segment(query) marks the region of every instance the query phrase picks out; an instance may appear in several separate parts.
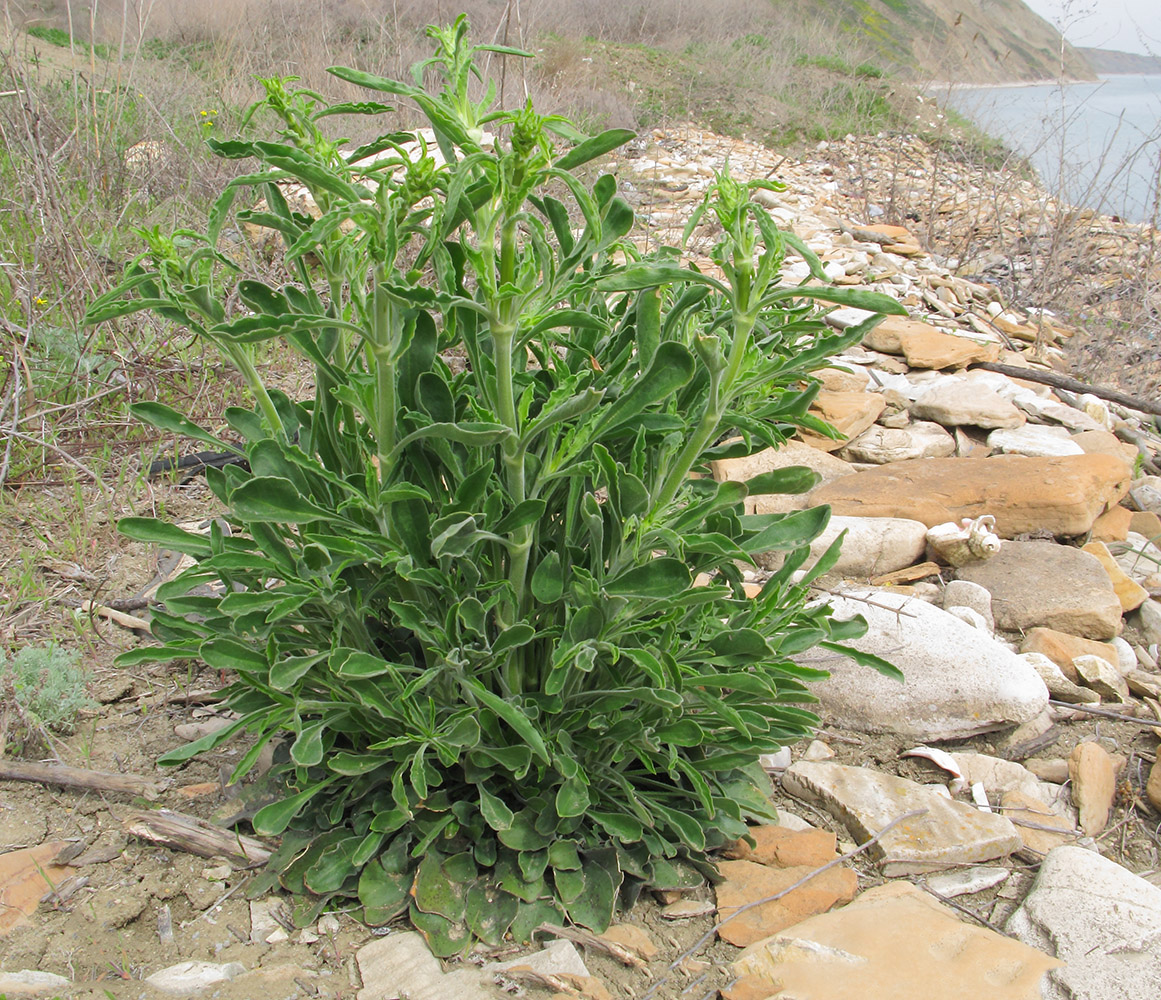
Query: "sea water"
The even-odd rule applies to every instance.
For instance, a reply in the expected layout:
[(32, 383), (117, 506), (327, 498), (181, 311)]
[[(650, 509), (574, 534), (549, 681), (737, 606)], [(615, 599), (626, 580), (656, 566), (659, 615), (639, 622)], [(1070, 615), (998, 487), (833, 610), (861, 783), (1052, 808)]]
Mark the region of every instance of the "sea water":
[(1152, 221), (1158, 210), (1158, 192), (1161, 187), (1161, 75), (1109, 75), (1094, 83), (1053, 84), (962, 88), (939, 95), (951, 107), (1031, 161), (1047, 190), (1069, 203), (1137, 222)]

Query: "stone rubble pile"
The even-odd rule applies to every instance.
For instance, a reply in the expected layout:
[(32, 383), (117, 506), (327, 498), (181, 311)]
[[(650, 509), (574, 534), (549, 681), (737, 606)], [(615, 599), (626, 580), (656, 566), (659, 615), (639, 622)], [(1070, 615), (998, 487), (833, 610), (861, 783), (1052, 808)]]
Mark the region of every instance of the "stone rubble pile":
[[(844, 554), (829, 576), (830, 602), (841, 619), (863, 615), (870, 629), (852, 645), (902, 668), (902, 684), (823, 650), (803, 654), (801, 662), (828, 670), (831, 678), (812, 686), (825, 724), (839, 733), (895, 734), (917, 742), (957, 740), (997, 730), (1010, 744), (1031, 741), (1075, 716), (1070, 704), (1161, 723), (1157, 644), (1161, 639), (1161, 489), (1133, 471), (1159, 441), (1151, 417), (1090, 395), (1056, 392), (1038, 381), (970, 367), (994, 361), (1028, 371), (1062, 369), (1070, 329), (1045, 310), (1031, 316), (1006, 304), (996, 283), (960, 277), (911, 231), (857, 214), (843, 194), (835, 161), (787, 163), (761, 147), (692, 130), (661, 134), (618, 166), (653, 230), (643, 239), (673, 242), (726, 161), (735, 178), (778, 177), (788, 190), (754, 195), (780, 226), (793, 230), (818, 255), (832, 281), (887, 293), (908, 308), (908, 319), (889, 317), (824, 371), (814, 412), (837, 428), (837, 441), (802, 432), (786, 448), (713, 464), (717, 480), (741, 480), (786, 465), (807, 465), (820, 475), (811, 494), (749, 500), (751, 511), (772, 514), (828, 503), (835, 515), (814, 556), (845, 530)], [(929, 774), (922, 783), (883, 770), (834, 762), (829, 746), (819, 741), (781, 772), (781, 791), (826, 814), (858, 844), (910, 811), (917, 814), (887, 832), (872, 849), (881, 876), (934, 878), (941, 872), (1015, 857), (1041, 865), (1041, 874), (1018, 910), (1001, 899), (995, 911), (1023, 946), (976, 926), (913, 887), (897, 881), (865, 891), (844, 907), (818, 893), (818, 914), (788, 928), (774, 920), (734, 965), (743, 978), (724, 998), (884, 996), (1155, 997), (1161, 981), (1161, 890), (1099, 854), (1126, 759), (1087, 739), (1065, 759), (1017, 761), (952, 751), (950, 782)], [(1161, 764), (1155, 764), (1149, 781), (1132, 793), (1161, 812)], [(696, 230), (686, 252), (704, 270), (713, 234)], [(868, 317), (857, 309), (835, 309), (827, 322), (844, 329)], [(787, 284), (809, 279), (806, 263), (791, 256), (783, 273)], [(1119, 280), (1114, 254), (1101, 255), (1103, 280)], [(1088, 879), (1109, 887), (1107, 895), (1076, 897)], [(940, 212), (966, 211), (968, 199), (949, 194)], [(916, 954), (917, 979), (912, 984), (902, 970)], [(991, 541), (969, 547), (972, 529)], [(898, 941), (887, 927), (909, 928)], [(1010, 970), (989, 979), (984, 967)], [(1018, 212), (1003, 225), (1027, 222)]]

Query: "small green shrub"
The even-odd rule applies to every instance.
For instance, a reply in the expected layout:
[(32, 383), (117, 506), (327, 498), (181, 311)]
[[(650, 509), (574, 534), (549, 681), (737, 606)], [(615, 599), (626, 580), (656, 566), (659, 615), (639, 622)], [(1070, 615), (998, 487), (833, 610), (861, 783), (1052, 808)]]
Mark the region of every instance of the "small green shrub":
[[(793, 576), (830, 517), (826, 507), (785, 515), (746, 515), (746, 495), (806, 490), (817, 479), (808, 469), (784, 469), (741, 484), (690, 477), (711, 461), (778, 445), (799, 425), (829, 430), (806, 412), (819, 387), (807, 374), (874, 324), (835, 334), (820, 320), (818, 301), (901, 313), (892, 299), (858, 290), (778, 284), (782, 258), (791, 247), (825, 280), (818, 258), (750, 199), (754, 188), (720, 175), (701, 209), (717, 222), (719, 278), (682, 265), (674, 248), (643, 259), (625, 238), (635, 221), (611, 174), (584, 184), (573, 172), (630, 139), (623, 129), (589, 137), (530, 108), (496, 113), (468, 92), (475, 67), (463, 17), (450, 29), (428, 29), (438, 49), (407, 84), (337, 67), (340, 79), (409, 100), (429, 118), (436, 142), (417, 153), (412, 133), (391, 133), (350, 151), (320, 129), (326, 115), (389, 112), (374, 101), (330, 106), (276, 78), (252, 113), (277, 117), (277, 140), (210, 141), (221, 156), (256, 159), (261, 168), (231, 182), (211, 213), (206, 233), (145, 231), (148, 247), (118, 289), (92, 303), (90, 323), (149, 308), (221, 348), (245, 376), (258, 405), (225, 411), (249, 462), (206, 471), (225, 512), (206, 537), (143, 517), (121, 521), (124, 534), (193, 555), (197, 564), (161, 589), (152, 632), (163, 644), (123, 655), (124, 664), (196, 657), (237, 677), (225, 694), (238, 722), (161, 759), (176, 765), (246, 729), (257, 736), (234, 773), (241, 777), (273, 738), (290, 733), (284, 797), (255, 814), (256, 830), (284, 838), (256, 892), (280, 885), (301, 897), (294, 919), (307, 924), (335, 897), (358, 898), (365, 922), (380, 926), (407, 912), (439, 956), (567, 920), (599, 930), (646, 885), (675, 886), (706, 870), (705, 853), (745, 833), (747, 818), (773, 816), (758, 756), (811, 731), (808, 682), (824, 675), (796, 664), (792, 654), (861, 634), (864, 622), (836, 622)], [(246, 277), (216, 248), (233, 200), (257, 187), (266, 203), (239, 216), (280, 233), (287, 247), (282, 284)], [(315, 397), (299, 402), (264, 384), (248, 357), (253, 343), (277, 339), (315, 366)], [(138, 403), (135, 413), (162, 429), (223, 447), (211, 434), (164, 405)], [(769, 549), (788, 554), (755, 601), (745, 597), (740, 567)], [(277, 181), (304, 183), (318, 202), (319, 218), (292, 212)], [(434, 97), (420, 83), (433, 70), (445, 81)], [(869, 666), (893, 672), (881, 659), (851, 653)], [(839, 542), (811, 573), (834, 565)], [(491, 149), (485, 127), (503, 135)]]
[(80, 711), (95, 707), (96, 703), (87, 692), (92, 679), (90, 671), (81, 665), (77, 654), (50, 643), (44, 647), (25, 646), (9, 659), (0, 651), (0, 702), (13, 701), (28, 724), (39, 725), (60, 732), (71, 732), (76, 716)]

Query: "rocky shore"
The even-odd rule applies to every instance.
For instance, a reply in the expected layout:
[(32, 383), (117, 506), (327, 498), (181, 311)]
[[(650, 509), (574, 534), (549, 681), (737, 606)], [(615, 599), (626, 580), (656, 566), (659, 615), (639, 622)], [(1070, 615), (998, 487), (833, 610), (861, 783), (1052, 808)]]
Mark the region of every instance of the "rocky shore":
[[(831, 673), (812, 688), (823, 723), (815, 738), (763, 759), (781, 819), (724, 852), (716, 884), (683, 866), (599, 938), (579, 932), (532, 953), (474, 954), (462, 964), (442, 967), (411, 930), (373, 936), (349, 914), (325, 914), (305, 929), (293, 926), (287, 901), (274, 895), (246, 901), (246, 865), (184, 857), (129, 840), (115, 808), (95, 803), (82, 815), (85, 854), (72, 851), (73, 809), (50, 807), (30, 848), (0, 856), (0, 886), (24, 885), (19, 918), (0, 926), (6, 949), (0, 995), (80, 997), (340, 997), (361, 1000), (486, 1000), (506, 995), (677, 1000), (1045, 998), (1155, 1000), (1161, 977), (1161, 763), (1161, 494), (1152, 351), (1145, 334), (1099, 345), (1117, 386), (1139, 394), (1139, 406), (1041, 381), (1092, 361), (1089, 332), (1046, 307), (1042, 246), (1068, 222), (1071, 292), (1095, 308), (1160, 281), (1148, 228), (1080, 216), (1044, 197), (1030, 180), (969, 168), (922, 140), (848, 139), (792, 161), (759, 146), (682, 127), (647, 135), (611, 165), (641, 216), (640, 246), (676, 241), (717, 170), (782, 180), (785, 192), (758, 194), (762, 208), (816, 251), (832, 281), (892, 294), (910, 313), (884, 322), (824, 370), (814, 412), (837, 428), (838, 439), (803, 434), (780, 449), (714, 465), (716, 478), (743, 480), (768, 469), (805, 464), (821, 477), (811, 493), (748, 500), (755, 512), (783, 512), (826, 502), (835, 514), (813, 557), (845, 531), (843, 552), (818, 592), (843, 616), (863, 615), (870, 629), (855, 645), (902, 668), (902, 683), (820, 649), (801, 654), (801, 663)], [(139, 974), (91, 982), (71, 975), (71, 943), (87, 934), (137, 943)], [(211, 706), (136, 717), (131, 699), (123, 713), (133, 726), (152, 726), (161, 751), (218, 723)], [(162, 803), (218, 802), (220, 781), (176, 786)], [(700, 228), (687, 252), (705, 270), (713, 231)], [(747, 577), (755, 593), (780, 559), (770, 552)], [(70, 906), (64, 886), (85, 878), (87, 908)], [(866, 317), (856, 309), (834, 309), (827, 322), (844, 328)], [(810, 280), (804, 260), (787, 258), (787, 283)], [(1155, 296), (1136, 300), (1140, 316), (1161, 306)], [(42, 900), (41, 874), (57, 887)]]

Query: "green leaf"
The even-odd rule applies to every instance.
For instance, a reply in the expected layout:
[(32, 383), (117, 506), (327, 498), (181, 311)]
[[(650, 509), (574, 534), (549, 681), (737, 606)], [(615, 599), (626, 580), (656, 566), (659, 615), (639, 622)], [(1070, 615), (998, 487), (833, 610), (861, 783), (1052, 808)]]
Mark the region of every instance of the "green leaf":
[(582, 142), (556, 161), (554, 165), (559, 170), (571, 170), (621, 146), (635, 138), (636, 133), (627, 129), (610, 129)]
[(584, 815), (591, 803), (587, 782), (579, 776), (564, 781), (558, 790), (555, 800), (556, 814), (564, 818)]
[(786, 551), (807, 545), (822, 533), (830, 519), (830, 508), (825, 505), (785, 515), (773, 515), (776, 519), (754, 535), (741, 542), (741, 546), (748, 554), (772, 551)]
[(809, 492), (818, 484), (821, 478), (818, 473), (804, 466), (788, 466), (757, 475), (746, 481), (745, 485), (750, 496), (774, 494), (800, 494)]
[(492, 651), (494, 655), (498, 656), (511, 650), (525, 645), (535, 637), (536, 633), (533, 627), (524, 623), (519, 623), (504, 630), (492, 645)]
[(336, 521), (341, 520), (331, 512), (319, 507), (301, 494), (297, 487), (289, 480), (281, 477), (264, 476), (252, 478), (230, 492), (230, 505), (236, 515), (244, 520), (294, 524), (321, 520)]
[(818, 643), (819, 648), (824, 648), (840, 653), (862, 666), (870, 667), (885, 676), (903, 683), (904, 675), (900, 669), (884, 659), (874, 654), (864, 652), (842, 644), (828, 641)]
[(259, 810), (252, 819), (252, 826), (261, 835), (272, 836), (280, 834), (284, 831), (294, 817), (317, 795), (328, 787), (336, 779), (328, 778), (318, 782), (299, 793), (266, 806)]
[(468, 887), (465, 899), (465, 916), (467, 924), (472, 933), (489, 945), (498, 946), (503, 942), (504, 936), (515, 919), (520, 907), (520, 900), (496, 887), (483, 883), (476, 883)]
[(889, 315), (908, 316), (905, 307), (895, 299), (885, 294), (847, 287), (815, 286), (796, 286), (792, 288), (781, 288), (767, 297), (767, 302), (774, 303), (795, 298), (806, 298), (846, 307), (851, 307)]
[(616, 903), (616, 894), (620, 883), (603, 866), (587, 862), (582, 870), (584, 876), (582, 889), (575, 899), (565, 904), (565, 908), (570, 920), (599, 934), (606, 930), (611, 922)]
[(449, 877), (443, 868), (441, 855), (431, 851), (420, 862), (416, 875), (413, 892), (416, 907), (426, 913), (439, 914), (455, 924), (464, 920), (464, 904), (465, 886), (460, 882)]
[(541, 736), (532, 724), (528, 717), (521, 709), (490, 692), (474, 679), (460, 676), (459, 681), (469, 695), (474, 697), (508, 724), (545, 764), (549, 764), (551, 759)]
[(604, 589), (612, 596), (657, 599), (674, 597), (692, 586), (692, 579), (688, 566), (680, 560), (672, 558), (657, 558), (646, 564), (632, 568), (605, 584)]
[(560, 600), (563, 593), (564, 583), (564, 575), (559, 554), (554, 551), (547, 554), (536, 567), (530, 582), (530, 590), (537, 601), (543, 604), (553, 604)]
[(290, 751), (291, 759), (300, 766), (315, 766), (322, 761), (324, 753), (322, 735), (326, 727), (326, 722), (319, 722), (302, 730), (292, 745)]
[(364, 919), (371, 926), (384, 926), (409, 909), (410, 890), (414, 880), (413, 872), (399, 873), (386, 871), (377, 859), (364, 866), (358, 884), (358, 898), (364, 909)]
[(480, 805), (481, 813), (485, 821), (493, 830), (502, 831), (510, 829), (513, 825), (514, 815), (505, 803), (481, 785), (478, 789), (480, 797)]
[(199, 426), (172, 408), (162, 403), (154, 401), (143, 401), (130, 404), (130, 411), (133, 416), (159, 429), (183, 436), (210, 445), (215, 449), (240, 452), (235, 446), (222, 440)]
[(454, 922), (438, 914), (422, 912), (413, 901), (410, 910), (410, 921), (422, 933), (431, 952), (438, 958), (450, 958), (464, 953), (472, 943), (472, 936), (465, 924)]
[(118, 531), (127, 537), (139, 541), (155, 544), (163, 548), (204, 559), (211, 555), (210, 536), (190, 533), (172, 524), (151, 518), (139, 517), (127, 517), (121, 519), (117, 524)]

